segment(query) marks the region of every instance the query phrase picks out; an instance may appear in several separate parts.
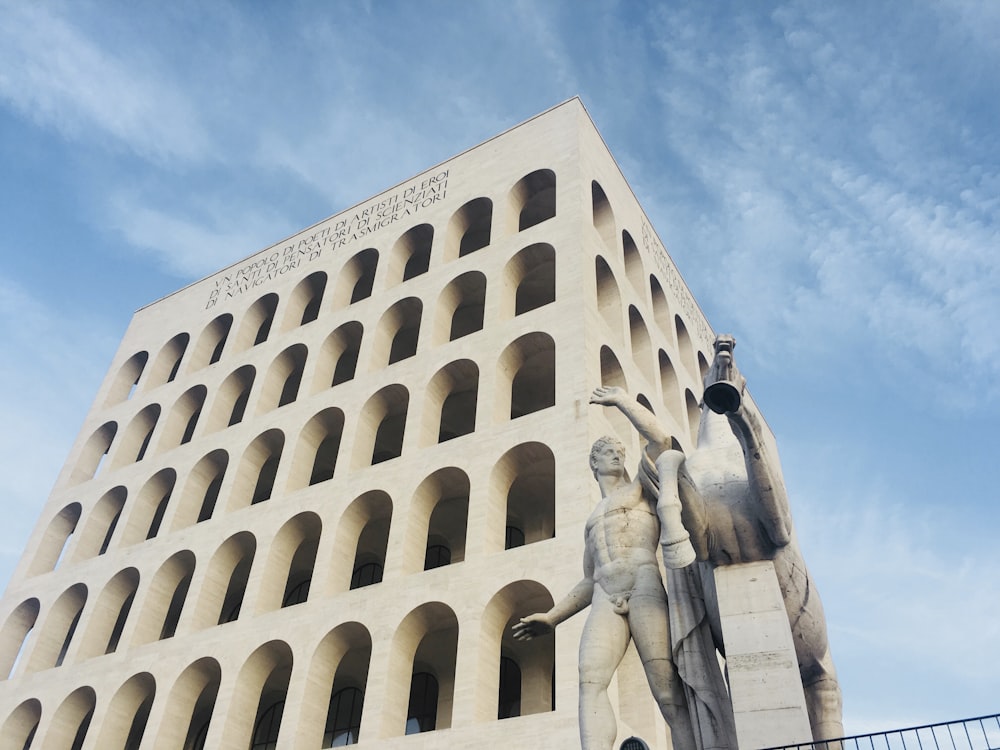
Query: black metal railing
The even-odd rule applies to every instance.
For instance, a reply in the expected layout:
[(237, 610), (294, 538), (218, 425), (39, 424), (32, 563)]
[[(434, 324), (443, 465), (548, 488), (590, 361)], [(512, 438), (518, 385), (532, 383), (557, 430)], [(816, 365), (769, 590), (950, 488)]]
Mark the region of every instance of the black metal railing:
[(826, 741), (771, 748), (766, 750), (1000, 750), (1000, 713), (974, 718), (840, 738)]

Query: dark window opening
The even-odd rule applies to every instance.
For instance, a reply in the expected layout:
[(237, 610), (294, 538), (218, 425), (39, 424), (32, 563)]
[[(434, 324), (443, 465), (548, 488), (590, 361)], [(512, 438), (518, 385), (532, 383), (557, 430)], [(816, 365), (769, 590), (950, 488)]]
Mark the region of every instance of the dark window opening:
[(221, 470), (209, 484), (206, 490), (197, 520), (199, 523), (211, 518), (218, 499), (224, 475)]
[(388, 364), (392, 364), (399, 361), (416, 355), (419, 331), (419, 318), (416, 325), (404, 326), (398, 330), (393, 339), (391, 346), (388, 360)]
[(370, 562), (360, 566), (353, 571), (350, 588), (351, 590), (382, 582), (383, 570), (383, 565), (377, 562)]
[(523, 530), (517, 526), (507, 525), (505, 529), (505, 549), (507, 550), (525, 545), (525, 536)]
[(172, 489), (167, 491), (160, 501), (156, 508), (145, 539), (150, 539), (155, 538), (159, 531), (172, 493)]
[(171, 600), (159, 637), (160, 640), (171, 638), (175, 635), (177, 627), (191, 581), (192, 575), (189, 573), (178, 585)]
[(439, 693), (438, 682), (434, 676), (425, 672), (413, 673), (411, 684), (405, 734), (409, 735), (423, 732), (432, 731), (436, 728), (436, 719)]
[(116, 651), (135, 597), (135, 591), (132, 591), (122, 604), (107, 645), (105, 651), (106, 654)]
[(447, 546), (439, 544), (427, 546), (425, 557), (424, 570), (430, 570), (435, 568), (447, 566), (451, 563), (451, 551)]
[(241, 392), (234, 403), (229, 421), (227, 426), (232, 426), (242, 421), (248, 402), (251, 389), (249, 383), (246, 388)]
[(276, 750), (278, 735), (284, 707), (284, 699), (269, 706), (261, 715), (254, 729), (250, 750)]
[(185, 444), (191, 441), (195, 429), (201, 413), (201, 406), (193, 412), (188, 421), (181, 439), (180, 444)]
[(331, 698), (323, 739), (322, 748), (328, 748), (353, 745), (358, 743), (360, 735), (360, 727), (363, 708), (364, 694), (359, 688), (349, 687), (336, 692)]
[(334, 474), (342, 435), (339, 433), (328, 435), (320, 444), (317, 450), (310, 478), (309, 485), (313, 485), (331, 479)]
[(521, 716), (521, 695), (522, 681), (521, 670), (515, 661), (506, 657), (501, 657), (500, 662), (499, 688), (498, 695), (498, 719), (502, 719)]
[(284, 384), (278, 403), (278, 407), (294, 402), (297, 396), (303, 374), (302, 367), (298, 367), (289, 374)]
[(349, 381), (354, 378), (359, 355), (358, 347), (354, 347), (343, 352), (338, 359), (335, 369), (332, 381), (331, 386), (335, 386), (341, 383)]
[(271, 497), (280, 459), (280, 455), (270, 455), (261, 467), (256, 485), (251, 501), (251, 505), (266, 501)]

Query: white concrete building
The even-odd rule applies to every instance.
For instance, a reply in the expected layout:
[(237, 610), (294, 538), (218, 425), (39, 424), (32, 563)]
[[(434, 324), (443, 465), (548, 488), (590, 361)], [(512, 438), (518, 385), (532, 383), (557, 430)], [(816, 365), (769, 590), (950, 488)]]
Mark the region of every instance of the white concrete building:
[[(684, 449), (694, 446), (701, 384), (714, 336), (579, 100), (575, 99), (136, 312), (0, 605), (0, 747), (70, 749), (317, 748), (352, 744), (372, 748), (574, 747), (577, 743), (577, 646), (585, 612), (562, 625), (554, 637), (515, 643), (509, 628), (521, 615), (547, 609), (581, 578), (584, 523), (600, 495), (586, 461), (592, 440), (609, 431), (624, 440), (634, 465), (639, 443), (615, 411), (587, 405), (598, 383), (623, 385), (658, 415)], [(662, 750), (670, 743), (632, 648), (612, 688), (621, 742), (633, 735)]]

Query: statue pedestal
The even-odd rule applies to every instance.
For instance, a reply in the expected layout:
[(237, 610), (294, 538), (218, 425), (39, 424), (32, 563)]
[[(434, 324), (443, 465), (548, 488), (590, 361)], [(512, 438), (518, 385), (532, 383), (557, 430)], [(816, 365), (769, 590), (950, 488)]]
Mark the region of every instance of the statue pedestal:
[(747, 750), (812, 742), (811, 731), (787, 614), (772, 562), (766, 561), (716, 567), (715, 577), (726, 655), (727, 669), (739, 748)]

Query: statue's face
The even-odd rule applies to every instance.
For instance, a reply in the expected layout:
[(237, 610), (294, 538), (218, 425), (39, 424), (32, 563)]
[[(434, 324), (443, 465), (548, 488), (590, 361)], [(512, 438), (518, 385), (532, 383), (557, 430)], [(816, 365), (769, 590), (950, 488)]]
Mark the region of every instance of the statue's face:
[(592, 452), (591, 466), (596, 476), (619, 475), (623, 474), (624, 470), (624, 454), (618, 447), (613, 444), (605, 442)]

